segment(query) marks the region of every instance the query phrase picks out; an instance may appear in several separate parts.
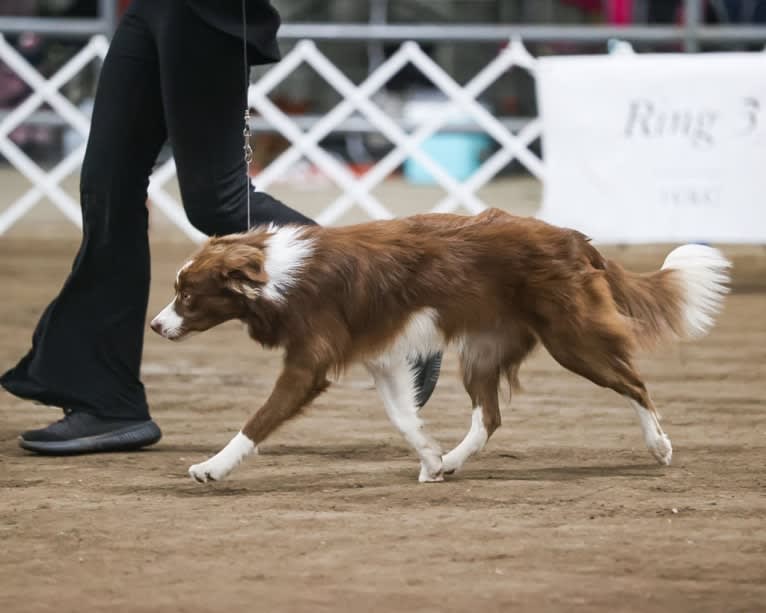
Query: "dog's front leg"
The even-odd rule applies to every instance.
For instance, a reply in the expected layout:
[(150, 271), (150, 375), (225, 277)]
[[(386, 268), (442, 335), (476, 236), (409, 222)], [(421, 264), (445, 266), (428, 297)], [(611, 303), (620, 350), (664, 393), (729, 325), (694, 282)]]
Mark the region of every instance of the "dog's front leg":
[(435, 482), (444, 480), (440, 447), (436, 441), (425, 432), (423, 421), (419, 419), (413, 377), (409, 366), (405, 359), (391, 359), (367, 364), (391, 421), (417, 453), (421, 462), (419, 482)]
[(257, 451), (257, 446), (280, 425), (295, 415), (305, 406), (311, 402), (329, 386), (329, 382), (325, 379), (325, 369), (317, 375), (317, 370), (300, 364), (286, 362), (285, 367), (267, 401), (246, 423), (240, 432), (216, 455), (204, 462), (189, 467), (189, 475), (198, 482), (222, 480), (249, 455)]

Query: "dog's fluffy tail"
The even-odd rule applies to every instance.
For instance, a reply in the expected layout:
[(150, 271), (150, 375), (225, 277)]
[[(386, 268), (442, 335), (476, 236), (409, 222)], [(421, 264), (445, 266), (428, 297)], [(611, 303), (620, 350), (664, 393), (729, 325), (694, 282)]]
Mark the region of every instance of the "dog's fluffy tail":
[(615, 302), (622, 313), (632, 321), (636, 341), (647, 349), (662, 341), (677, 338), (699, 338), (709, 331), (722, 307), (724, 297), (728, 290), (730, 263), (718, 249), (696, 244), (687, 244), (675, 249), (667, 257), (660, 271), (647, 274), (638, 274), (627, 271), (614, 262), (609, 261), (607, 267), (607, 277)]

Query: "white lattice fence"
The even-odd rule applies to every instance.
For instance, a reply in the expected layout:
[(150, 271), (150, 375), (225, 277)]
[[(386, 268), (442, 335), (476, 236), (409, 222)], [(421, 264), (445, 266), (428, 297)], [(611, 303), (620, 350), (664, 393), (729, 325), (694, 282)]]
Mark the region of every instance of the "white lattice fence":
[[(266, 190), (304, 156), (341, 188), (342, 194), (319, 214), (317, 222), (331, 225), (354, 206), (361, 207), (370, 219), (392, 218), (392, 212), (372, 194), (372, 190), (410, 157), (423, 166), (446, 192), (446, 196), (431, 210), (445, 213), (462, 207), (471, 212), (479, 212), (486, 206), (476, 193), (515, 158), (540, 180), (544, 180), (544, 164), (528, 147), (542, 132), (540, 119), (531, 122), (515, 135), (478, 103), (477, 97), (515, 65), (535, 74), (536, 62), (519, 40), (513, 40), (502, 52), (465, 86), (461, 86), (413, 42), (406, 43), (359, 85), (354, 85), (311, 41), (301, 41), (249, 90), (250, 105), (291, 143), (289, 147), (254, 179), (260, 189)], [(86, 139), (89, 127), (88, 118), (60, 94), (59, 89), (92, 61), (104, 58), (108, 44), (103, 36), (93, 37), (86, 46), (52, 77), (46, 80), (0, 36), (0, 59), (13, 69), (30, 87), (34, 93), (0, 122), (0, 151), (34, 186), (0, 212), (1, 235), (46, 195), (74, 224), (80, 225), (80, 208), (60, 186), (61, 181), (80, 167), (85, 145), (75, 149), (47, 173), (10, 141), (9, 134), (45, 102)], [(465, 182), (458, 181), (420, 148), (421, 143), (445, 126), (457, 113), (469, 117), (502, 146)], [(390, 116), (373, 103), (372, 96), (406, 65), (412, 63), (451, 101), (444, 113), (436, 114), (409, 134)], [(305, 132), (267, 97), (271, 91), (304, 63), (309, 65), (340, 94), (342, 101)], [(391, 151), (361, 177), (355, 176), (350, 170), (321, 147), (319, 143), (354, 113), (359, 113), (394, 145)], [(203, 236), (190, 225), (179, 203), (164, 190), (164, 186), (175, 174), (175, 164), (170, 160), (155, 171), (150, 181), (149, 195), (155, 205), (192, 239), (198, 242)]]

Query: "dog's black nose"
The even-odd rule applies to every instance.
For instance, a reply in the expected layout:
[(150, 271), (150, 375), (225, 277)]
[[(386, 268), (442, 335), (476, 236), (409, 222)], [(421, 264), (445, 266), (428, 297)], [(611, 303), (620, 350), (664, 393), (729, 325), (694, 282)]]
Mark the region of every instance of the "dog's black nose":
[(155, 332), (159, 334), (163, 333), (162, 332), (162, 326), (160, 322), (155, 318), (150, 324), (151, 329)]

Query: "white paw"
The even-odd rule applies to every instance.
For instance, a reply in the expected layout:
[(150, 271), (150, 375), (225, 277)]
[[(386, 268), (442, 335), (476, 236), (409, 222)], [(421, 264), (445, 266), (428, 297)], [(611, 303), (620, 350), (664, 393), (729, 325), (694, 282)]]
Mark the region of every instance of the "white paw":
[(462, 457), (461, 459), (454, 449), (442, 457), (442, 467), (443, 473), (449, 475), (459, 471), (463, 464)]
[(672, 446), (669, 438), (663, 433), (648, 444), (648, 448), (660, 465), (671, 465), (672, 453)]
[(224, 479), (229, 474), (230, 470), (220, 464), (222, 463), (209, 460), (199, 464), (192, 465), (188, 471), (189, 475), (196, 481), (200, 483), (204, 483), (210, 481), (219, 481)]
[(189, 469), (189, 475), (196, 481), (202, 483), (209, 481), (218, 481), (223, 479), (249, 455), (257, 452), (257, 448), (251, 439), (240, 432), (217, 454), (202, 463), (193, 465)]
[(434, 473), (428, 470), (425, 465), (421, 464), (421, 468), (418, 480), (421, 483), (431, 483), (440, 482), (444, 481), (444, 473), (441, 471)]
[(442, 466), (442, 460), (440, 456), (432, 455), (428, 454), (421, 462), (421, 468), (418, 480), (422, 483), (437, 482), (444, 481), (444, 474)]

